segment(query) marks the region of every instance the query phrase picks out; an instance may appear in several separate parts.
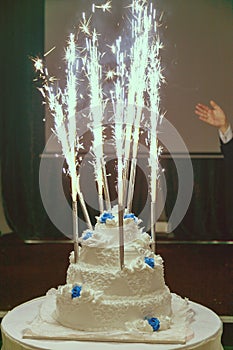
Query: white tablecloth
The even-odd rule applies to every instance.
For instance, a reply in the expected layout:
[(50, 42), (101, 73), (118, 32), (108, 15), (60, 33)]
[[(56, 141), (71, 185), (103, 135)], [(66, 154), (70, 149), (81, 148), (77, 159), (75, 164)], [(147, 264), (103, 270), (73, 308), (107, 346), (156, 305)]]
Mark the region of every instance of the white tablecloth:
[(222, 328), (222, 323), (218, 316), (212, 311), (201, 305), (191, 302), (191, 306), (195, 313), (195, 319), (192, 324), (192, 328), (195, 336), (184, 345), (151, 344), (137, 343), (96, 342), (78, 341), (39, 340), (23, 339), (23, 330), (30, 324), (37, 314), (41, 303), (43, 300), (43, 296), (42, 298), (38, 298), (18, 306), (11, 311), (3, 318), (1, 326), (3, 343), (2, 350), (30, 350), (34, 349), (41, 350), (81, 350), (85, 348), (89, 350), (174, 350), (183, 349), (208, 350), (222, 350), (221, 340)]

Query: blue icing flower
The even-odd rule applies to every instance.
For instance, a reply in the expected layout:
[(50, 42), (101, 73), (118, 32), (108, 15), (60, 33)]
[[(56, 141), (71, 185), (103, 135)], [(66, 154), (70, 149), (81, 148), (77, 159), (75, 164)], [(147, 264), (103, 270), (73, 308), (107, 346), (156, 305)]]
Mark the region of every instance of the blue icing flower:
[(77, 285), (73, 287), (72, 292), (72, 299), (78, 297), (80, 297), (80, 295), (82, 288), (82, 287)]
[(153, 317), (151, 318), (146, 318), (146, 319), (153, 329), (153, 331), (158, 331), (160, 327), (160, 322), (158, 318)]
[(155, 265), (154, 258), (145, 257), (144, 260), (146, 264), (147, 264), (152, 268), (154, 268)]
[(100, 219), (100, 223), (106, 223), (106, 220), (109, 219), (114, 219), (114, 217), (111, 213), (107, 212), (106, 212), (101, 215), (99, 221)]
[(136, 222), (137, 222), (137, 217), (132, 213), (128, 213), (124, 215), (124, 219), (131, 218)]
[(87, 233), (83, 236), (83, 240), (86, 240), (90, 238), (91, 236), (92, 238), (93, 233), (90, 231), (86, 232)]

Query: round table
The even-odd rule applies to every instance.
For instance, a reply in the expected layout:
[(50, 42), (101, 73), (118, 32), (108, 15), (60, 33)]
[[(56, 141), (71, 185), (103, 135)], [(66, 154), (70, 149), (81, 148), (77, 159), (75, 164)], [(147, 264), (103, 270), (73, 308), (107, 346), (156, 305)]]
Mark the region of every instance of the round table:
[(11, 311), (3, 318), (1, 326), (3, 346), (2, 344), (2, 350), (30, 350), (34, 349), (41, 350), (80, 350), (86, 347), (89, 350), (164, 350), (192, 349), (199, 350), (223, 350), (221, 343), (222, 327), (222, 323), (218, 316), (211, 310), (197, 303), (190, 302), (192, 309), (195, 313), (195, 319), (191, 325), (195, 336), (184, 345), (151, 344), (139, 343), (94, 342), (78, 341), (39, 340), (23, 339), (22, 335), (24, 330), (37, 314), (41, 303), (43, 301), (43, 297), (41, 297), (20, 305), (15, 308)]

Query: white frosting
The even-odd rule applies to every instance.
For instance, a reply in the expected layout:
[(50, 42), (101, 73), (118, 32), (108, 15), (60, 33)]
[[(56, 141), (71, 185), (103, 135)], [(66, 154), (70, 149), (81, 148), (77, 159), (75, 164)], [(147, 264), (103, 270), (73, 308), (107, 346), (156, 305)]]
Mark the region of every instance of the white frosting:
[[(74, 254), (70, 255), (70, 263), (67, 273), (67, 284), (58, 288), (56, 298), (56, 309), (57, 319), (62, 325), (79, 330), (92, 331), (125, 330), (123, 331), (136, 330), (150, 333), (153, 329), (146, 319), (154, 317), (159, 319), (160, 330), (170, 328), (171, 306), (171, 294), (164, 281), (163, 261), (161, 257), (153, 253), (150, 248), (151, 238), (137, 226), (140, 222), (136, 217), (124, 219), (125, 256), (123, 269), (120, 268), (118, 242), (119, 238), (118, 217), (114, 214), (115, 218), (106, 219), (106, 223), (101, 223), (101, 218), (97, 218), (97, 223), (93, 233), (84, 232), (80, 241), (82, 245), (80, 251), (78, 263), (74, 263)], [(72, 290), (76, 285), (82, 288), (79, 296), (72, 298)]]

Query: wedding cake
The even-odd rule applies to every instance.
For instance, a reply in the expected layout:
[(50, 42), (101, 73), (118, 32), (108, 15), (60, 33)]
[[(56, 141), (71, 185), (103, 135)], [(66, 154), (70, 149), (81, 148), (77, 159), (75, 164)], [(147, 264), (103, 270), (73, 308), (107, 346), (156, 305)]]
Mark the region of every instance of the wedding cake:
[(58, 287), (56, 294), (56, 318), (61, 325), (81, 331), (93, 331), (97, 332), (108, 331), (125, 331), (136, 330), (149, 333), (169, 329), (172, 317), (171, 296), (169, 289), (165, 284), (164, 277), (163, 259), (158, 255), (154, 254), (150, 247), (152, 238), (140, 227), (140, 220), (133, 214), (125, 214), (123, 227), (124, 231), (124, 265), (122, 269), (119, 262), (119, 236), (118, 213), (114, 212), (105, 212), (99, 217), (93, 231), (88, 230), (83, 232), (80, 242), (81, 246), (77, 263), (74, 262), (74, 253), (72, 252), (70, 258), (70, 263), (67, 273), (67, 284)]
[(38, 339), (124, 342), (162, 343), (183, 344), (194, 335), (189, 326), (193, 316), (188, 300), (182, 298), (171, 292), (165, 283), (163, 259), (151, 249), (152, 240), (149, 234), (140, 226), (141, 222), (133, 213), (125, 213), (123, 217), (124, 251), (122, 265), (122, 248), (119, 244), (119, 222), (123, 221), (118, 219), (118, 212), (115, 207), (111, 211), (104, 212), (99, 216), (93, 230), (85, 230), (79, 239), (79, 250), (70, 253), (70, 263), (67, 271), (66, 284), (50, 289), (42, 300), (37, 315), (24, 331), (23, 338)]

